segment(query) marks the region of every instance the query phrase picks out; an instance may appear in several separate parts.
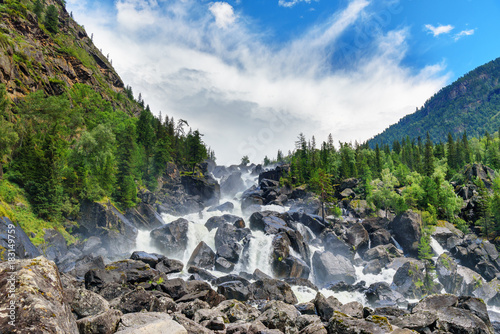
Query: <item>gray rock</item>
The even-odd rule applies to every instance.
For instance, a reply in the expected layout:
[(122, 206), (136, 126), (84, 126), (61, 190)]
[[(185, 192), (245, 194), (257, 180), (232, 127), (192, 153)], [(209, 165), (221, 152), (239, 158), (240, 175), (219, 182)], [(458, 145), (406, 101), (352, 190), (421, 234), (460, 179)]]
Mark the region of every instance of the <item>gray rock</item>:
[(298, 333), (298, 331), (295, 324), (295, 320), (300, 316), (300, 312), (292, 305), (287, 304), (281, 301), (269, 301), (263, 309), (263, 313), (256, 319), (261, 322), (270, 329), (277, 329), (284, 333)]
[(215, 262), (215, 253), (206, 243), (202, 241), (198, 245), (192, 253), (187, 265), (189, 267), (194, 266), (206, 269), (213, 269)]
[(167, 254), (178, 255), (182, 255), (187, 245), (187, 235), (189, 226), (189, 222), (185, 218), (180, 218), (175, 221), (158, 228), (152, 230), (150, 234), (154, 245), (163, 251)]
[(419, 214), (410, 210), (398, 215), (389, 225), (389, 226), (393, 233), (395, 239), (402, 247), (405, 253), (416, 257), (418, 256), (418, 244), (420, 240), (421, 235), (422, 223), (422, 219)]
[(76, 321), (78, 329), (80, 334), (110, 334), (115, 332), (122, 315), (120, 311), (112, 309), (97, 315), (84, 318)]
[(348, 284), (353, 284), (356, 280), (356, 274), (355, 269), (351, 262), (346, 258), (340, 255), (336, 256), (329, 252), (315, 252), (313, 256), (312, 266), (313, 265), (316, 278), (316, 283), (321, 286), (333, 281), (343, 281)]
[(123, 315), (118, 327), (117, 333), (124, 334), (186, 334), (188, 333), (185, 328), (178, 323), (172, 320), (172, 318), (169, 314), (154, 312), (148, 313), (131, 313)]

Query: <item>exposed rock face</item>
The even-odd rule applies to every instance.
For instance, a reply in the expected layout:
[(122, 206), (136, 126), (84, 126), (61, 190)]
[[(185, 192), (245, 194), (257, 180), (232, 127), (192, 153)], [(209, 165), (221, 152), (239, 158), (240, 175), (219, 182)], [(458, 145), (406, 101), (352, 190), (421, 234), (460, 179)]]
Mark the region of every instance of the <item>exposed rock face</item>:
[(420, 299), (425, 293), (423, 286), (423, 284), (425, 277), (423, 270), (424, 268), (420, 267), (414, 262), (408, 261), (399, 268), (396, 272), (393, 278), (393, 285), (397, 288), (395, 289), (406, 297), (412, 299)]
[(189, 226), (189, 222), (185, 218), (180, 218), (175, 221), (158, 228), (152, 230), (150, 234), (155, 246), (161, 249), (168, 254), (178, 255), (183, 253), (187, 245), (187, 235)]
[[(0, 280), (1, 284), (0, 305), (4, 306), (0, 312), (0, 329), (21, 329), (20, 333), (36, 333), (43, 329), (43, 333), (58, 333), (79, 334), (78, 329), (70, 307), (65, 301), (59, 273), (54, 263), (40, 256), (34, 259), (0, 263)], [(14, 321), (12, 326), (9, 321)]]
[(9, 257), (13, 259), (23, 259), (36, 257), (40, 255), (39, 251), (32, 243), (21, 227), (12, 223), (8, 217), (0, 217), (0, 260), (7, 261)]
[(219, 203), (220, 195), (220, 185), (212, 177), (207, 175), (204, 178), (187, 175), (181, 177), (181, 182), (185, 189), (186, 193), (192, 196), (199, 196), (200, 199), (205, 206), (210, 206)]
[(415, 257), (419, 256), (418, 255), (418, 244), (420, 240), (421, 235), (421, 231), (422, 219), (420, 215), (410, 210), (397, 216), (389, 225), (389, 226), (393, 233), (394, 237), (397, 241), (402, 247), (405, 253)]
[(212, 269), (215, 264), (215, 253), (206, 243), (202, 241), (198, 245), (193, 252), (188, 262), (188, 267), (193, 265), (197, 267), (208, 269)]
[(353, 284), (356, 280), (356, 274), (355, 269), (351, 262), (346, 258), (340, 255), (336, 256), (329, 252), (315, 252), (313, 256), (312, 265), (313, 265), (317, 283), (321, 285), (334, 281), (343, 281), (348, 284)]
[(451, 254), (463, 265), (479, 273), (488, 281), (494, 279), (500, 272), (500, 261), (499, 254), (495, 247), (488, 241), (479, 239), (474, 235), (467, 235), (462, 239), (460, 243), (451, 249)]
[(137, 230), (133, 224), (115, 208), (110, 203), (104, 204), (87, 201), (84, 201), (80, 207), (80, 217), (78, 221), (79, 226), (77, 230), (86, 237), (96, 236), (101, 239), (104, 248), (112, 254), (116, 255), (126, 253), (129, 249), (134, 247), (137, 234)]

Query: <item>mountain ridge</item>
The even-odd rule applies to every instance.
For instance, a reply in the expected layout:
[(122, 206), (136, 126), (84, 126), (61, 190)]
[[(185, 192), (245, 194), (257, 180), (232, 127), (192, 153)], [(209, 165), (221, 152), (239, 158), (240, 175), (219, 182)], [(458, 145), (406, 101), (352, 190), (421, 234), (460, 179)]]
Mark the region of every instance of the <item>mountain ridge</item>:
[(500, 57), (469, 72), (451, 84), (444, 87), (426, 101), (424, 105), (415, 112), (402, 118), (396, 123), (388, 127), (381, 133), (368, 140), (368, 144), (372, 147), (379, 145), (391, 144), (396, 140), (400, 141), (408, 136), (412, 139), (420, 137), (424, 138), (428, 131), (432, 142), (445, 142), (449, 132), (456, 137), (465, 132), (472, 137), (477, 137), (483, 135), (487, 132), (496, 132), (500, 126), (500, 78)]

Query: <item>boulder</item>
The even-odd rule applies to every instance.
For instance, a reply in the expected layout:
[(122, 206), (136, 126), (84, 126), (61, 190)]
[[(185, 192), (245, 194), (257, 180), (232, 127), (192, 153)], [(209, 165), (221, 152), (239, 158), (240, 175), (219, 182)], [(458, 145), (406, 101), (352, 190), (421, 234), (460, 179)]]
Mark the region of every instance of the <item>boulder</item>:
[(0, 258), (2, 261), (6, 261), (10, 259), (27, 259), (37, 257), (41, 255), (40, 251), (34, 246), (21, 227), (11, 222), (9, 218), (5, 217), (0, 217)]
[(208, 209), (207, 212), (221, 211), (222, 212), (232, 212), (234, 208), (234, 204), (230, 202), (226, 202), (222, 204), (217, 206), (214, 206)]
[(389, 284), (382, 282), (378, 282), (370, 285), (368, 289), (364, 292), (368, 302), (375, 307), (400, 306), (407, 306), (408, 303), (402, 294), (390, 288)]
[(148, 204), (141, 202), (134, 208), (128, 209), (126, 213), (126, 217), (134, 224), (136, 228), (146, 230), (151, 230), (155, 228), (163, 226), (165, 223), (161, 215), (157, 212), (153, 206), (155, 202)]
[(320, 216), (305, 213), (302, 211), (297, 211), (291, 210), (286, 213), (285, 219), (288, 221), (294, 221), (302, 223), (303, 225), (307, 227), (317, 235), (320, 235), (323, 231), (329, 224), (323, 220)]
[(160, 299), (154, 295), (151, 291), (146, 291), (141, 289), (137, 289), (127, 293), (111, 301), (110, 304), (114, 309), (120, 310), (123, 314), (141, 312), (165, 312), (167, 311), (166, 307), (171, 307), (171, 304), (164, 303), (160, 303)]
[(177, 300), (188, 293), (187, 285), (185, 281), (183, 279), (179, 278), (174, 278), (176, 279), (170, 279), (163, 282), (160, 285), (161, 290), (166, 293), (170, 296), (175, 300)]
[(268, 234), (276, 234), (280, 232), (286, 232), (287, 230), (291, 230), (287, 225), (285, 221), (279, 217), (279, 213), (270, 211), (266, 211), (262, 212), (256, 212), (251, 215), (250, 220), (250, 228), (256, 230), (262, 231)]
[[(359, 218), (365, 218), (371, 215), (374, 211), (371, 205), (365, 200), (354, 199), (349, 202), (349, 211), (354, 212), (355, 216)], [(350, 197), (353, 195), (351, 194), (346, 194), (350, 196), (342, 196), (345, 197)]]
[(110, 334), (115, 332), (122, 315), (120, 311), (112, 309), (100, 314), (84, 318), (77, 321), (78, 330), (80, 334)]
[(181, 176), (181, 183), (185, 189), (186, 193), (192, 196), (199, 196), (199, 197), (205, 206), (210, 206), (218, 203), (220, 198), (220, 186), (217, 181), (207, 174), (202, 178), (191, 175), (187, 175)]
[(216, 277), (206, 270), (204, 269), (193, 266), (192, 266), (188, 268), (188, 273), (195, 275), (195, 277), (199, 277), (202, 280), (208, 281), (212, 281), (216, 279)]
[(134, 251), (130, 257), (130, 259), (134, 260), (141, 261), (147, 264), (152, 268), (155, 268), (157, 264), (165, 258), (163, 255), (154, 253), (149, 253), (141, 251)]
[(351, 317), (340, 312), (335, 312), (331, 319), (329, 319), (328, 326), (328, 334), (356, 334), (360, 333), (381, 334), (392, 333), (393, 328), (386, 318), (381, 316), (370, 316), (365, 319), (359, 319)]
[(193, 252), (189, 260), (187, 265), (188, 267), (193, 266), (206, 269), (213, 269), (215, 262), (215, 253), (206, 243), (202, 241), (198, 245)]
[(118, 328), (117, 333), (122, 334), (188, 334), (185, 328), (175, 321), (174, 321), (170, 315), (158, 312), (150, 312), (148, 313), (134, 313), (124, 314), (121, 318)]
[(151, 231), (150, 235), (153, 242), (153, 245), (157, 247), (167, 254), (182, 255), (187, 245), (187, 236), (189, 227), (189, 223), (185, 218), (180, 218), (175, 221), (155, 229)]
[(104, 260), (102, 256), (98, 256), (88, 255), (81, 257), (71, 257), (71, 253), (69, 253), (70, 257), (65, 257), (60, 261), (63, 261), (63, 265), (59, 264), (59, 268), (61, 272), (65, 272), (70, 274), (74, 276), (79, 279), (83, 279), (85, 275), (89, 270), (94, 269), (104, 269), (105, 265)]
[(137, 235), (137, 228), (121, 213), (110, 203), (98, 203), (85, 200), (81, 203), (78, 223), (78, 227), (75, 232), (81, 233), (86, 238), (93, 236), (99, 237), (102, 242), (103, 247), (112, 255), (119, 255), (127, 252), (135, 246)]
[(217, 292), (222, 295), (228, 300), (232, 299), (240, 301), (248, 301), (251, 297), (251, 293), (247, 285), (240, 281), (234, 280), (235, 281), (230, 281), (218, 284)]
[(285, 166), (278, 166), (274, 169), (260, 173), (258, 183), (260, 184), (263, 179), (273, 180), (276, 181), (280, 181), (281, 178), (287, 175), (289, 171), (289, 166), (287, 165), (283, 165)]
[(77, 315), (78, 319), (96, 315), (105, 312), (109, 310), (109, 305), (108, 301), (101, 296), (91, 291), (81, 288), (71, 291), (71, 299), (69, 303), (73, 312)]
[(425, 289), (423, 285), (425, 278), (424, 271), (423, 273), (424, 268), (419, 267), (417, 263), (410, 261), (408, 261), (401, 266), (396, 272), (393, 278), (393, 285), (396, 291), (400, 292), (404, 296), (411, 299), (420, 299), (425, 293)]
[(421, 215), (417, 213), (410, 210), (396, 216), (394, 220), (389, 224), (389, 228), (391, 229), (395, 239), (402, 247), (404, 251), (404, 253), (416, 257), (418, 256), (418, 245), (421, 237), (422, 221)]
[(222, 257), (219, 256), (215, 261), (215, 270), (222, 272), (228, 273), (233, 271), (235, 266), (235, 264)]
[(216, 310), (224, 314), (231, 323), (238, 322), (249, 322), (253, 321), (259, 317), (260, 313), (257, 309), (251, 306), (234, 299), (221, 302), (216, 308)]
[(221, 295), (214, 291), (209, 283), (196, 280), (186, 282), (186, 294), (175, 300), (179, 303), (193, 301), (197, 299), (207, 302), (211, 307), (217, 306), (221, 301), (225, 300), (225, 297)]
[(312, 263), (314, 270), (317, 285), (322, 286), (333, 281), (343, 281), (349, 284), (356, 282), (356, 274), (355, 269), (351, 262), (346, 258), (340, 255), (335, 255), (329, 252), (320, 252), (316, 251), (313, 256)]
[(290, 286), (286, 283), (282, 281), (274, 279), (268, 279), (264, 278), (256, 281), (252, 283), (249, 287), (251, 293), (254, 300), (276, 300), (283, 301), (289, 304), (293, 304), (297, 303), (297, 299)]
[(234, 196), (239, 192), (245, 190), (245, 184), (242, 178), (242, 172), (236, 171), (232, 173), (223, 177), (221, 180), (220, 190), (222, 195), (230, 198)]
[[(57, 267), (54, 263), (41, 256), (33, 259), (0, 262), (0, 280), (2, 284), (0, 288), (0, 303), (3, 307), (2, 314), (0, 318), (0, 328), (5, 330), (11, 328), (19, 328), (25, 333), (38, 333), (43, 327), (44, 333), (59, 333), (78, 334), (79, 332), (69, 304), (65, 302), (64, 293)], [(15, 298), (11, 297), (15, 294)]]
[(214, 332), (190, 319), (189, 319), (182, 314), (180, 313), (175, 313), (172, 317), (174, 321), (175, 321), (180, 324), (180, 325), (186, 329), (187, 333), (192, 334), (213, 334)]
[(370, 239), (368, 233), (361, 223), (356, 223), (346, 231), (346, 235), (348, 243), (358, 252), (363, 253), (367, 250)]
[(318, 292), (313, 302), (316, 308), (317, 313), (323, 321), (328, 321), (333, 315), (335, 311), (339, 311), (342, 305), (342, 303), (332, 296), (325, 298), (322, 294)]
[(209, 218), (205, 224), (205, 227), (210, 231), (215, 228), (217, 228), (221, 226), (225, 223), (227, 223), (235, 226), (236, 227), (245, 227), (245, 224), (242, 218), (234, 215), (229, 214), (225, 214), (221, 216), (216, 216)]
[(370, 237), (371, 242), (371, 246), (374, 247), (381, 245), (387, 245), (391, 243), (391, 236), (390, 232), (384, 229), (379, 229), (371, 234)]
[(267, 328), (272, 329), (277, 329), (284, 333), (298, 333), (295, 323), (295, 321), (300, 314), (296, 308), (292, 305), (287, 304), (282, 301), (273, 300), (267, 303), (262, 311), (264, 312), (256, 319), (262, 322)]
[(67, 254), (68, 250), (66, 241), (61, 233), (55, 229), (45, 229), (44, 239), (44, 243), (38, 247), (44, 255), (48, 260), (53, 261), (57, 263)]
[(356, 318), (363, 318), (363, 313), (364, 315), (363, 309), (364, 309), (362, 304), (356, 301), (353, 301), (348, 303), (341, 306), (339, 311), (349, 316)]
[(308, 303), (300, 303), (295, 305), (296, 309), (303, 315), (316, 315), (316, 309), (314, 303), (310, 302), (306, 302)]
[(194, 314), (193, 320), (198, 323), (211, 330), (217, 331), (221, 331), (225, 330), (225, 325), (228, 321), (227, 317), (221, 312), (216, 309), (200, 309)]
[(326, 230), (318, 237), (321, 239), (326, 251), (336, 255), (340, 255), (352, 260), (354, 257), (354, 253), (352, 247), (350, 246), (343, 240), (332, 231), (330, 230)]

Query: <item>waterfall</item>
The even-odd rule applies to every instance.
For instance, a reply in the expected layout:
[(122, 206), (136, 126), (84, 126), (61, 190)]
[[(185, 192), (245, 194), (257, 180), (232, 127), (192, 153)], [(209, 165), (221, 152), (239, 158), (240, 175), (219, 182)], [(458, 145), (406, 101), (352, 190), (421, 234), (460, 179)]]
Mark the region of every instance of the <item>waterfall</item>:
[(399, 243), (394, 239), (395, 238), (391, 236), (391, 239), (396, 247), (398, 249), (402, 251), (403, 251), (403, 249)]
[(435, 238), (431, 236), (431, 240), (430, 245), (433, 251), (436, 255), (436, 259), (446, 251), (444, 249)]
[(261, 231), (252, 231), (252, 237), (242, 255), (243, 258), (239, 261), (235, 268), (235, 272), (244, 271), (251, 273), (258, 269), (272, 277), (272, 270), (270, 261), (272, 238), (273, 240), (273, 235), (267, 235)]

